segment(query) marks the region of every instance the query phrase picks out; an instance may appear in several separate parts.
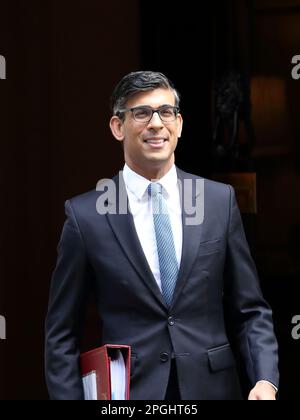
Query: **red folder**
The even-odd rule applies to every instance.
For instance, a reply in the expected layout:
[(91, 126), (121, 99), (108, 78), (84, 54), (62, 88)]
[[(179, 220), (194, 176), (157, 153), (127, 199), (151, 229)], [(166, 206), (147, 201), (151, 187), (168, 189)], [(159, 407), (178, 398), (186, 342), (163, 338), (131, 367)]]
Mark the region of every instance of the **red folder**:
[(107, 344), (103, 346), (81, 354), (80, 358), (81, 368), (81, 372), (83, 377), (92, 373), (96, 375), (97, 400), (111, 400), (112, 397), (111, 392), (111, 385), (110, 364), (116, 350), (116, 349), (121, 351), (125, 362), (125, 399), (129, 401), (130, 387), (130, 371), (131, 351), (131, 347), (126, 345), (115, 345)]

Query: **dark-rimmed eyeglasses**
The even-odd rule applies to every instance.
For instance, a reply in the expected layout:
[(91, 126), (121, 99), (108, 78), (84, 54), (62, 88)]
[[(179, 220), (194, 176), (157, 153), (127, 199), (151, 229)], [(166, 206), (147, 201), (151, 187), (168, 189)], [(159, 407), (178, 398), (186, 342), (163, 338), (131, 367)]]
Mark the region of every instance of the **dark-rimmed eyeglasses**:
[(164, 106), (154, 109), (149, 106), (138, 106), (133, 108), (121, 109), (115, 114), (120, 117), (123, 113), (128, 112), (132, 112), (133, 119), (138, 122), (143, 123), (147, 123), (151, 121), (153, 114), (157, 112), (162, 122), (169, 123), (175, 121), (178, 114), (180, 112), (179, 107), (173, 106)]

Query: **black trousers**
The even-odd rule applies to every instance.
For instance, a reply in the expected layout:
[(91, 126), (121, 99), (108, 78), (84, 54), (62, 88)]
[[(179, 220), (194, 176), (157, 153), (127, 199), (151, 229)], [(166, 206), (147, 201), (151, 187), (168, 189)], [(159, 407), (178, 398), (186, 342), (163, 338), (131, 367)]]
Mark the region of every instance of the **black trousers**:
[(171, 366), (169, 380), (165, 397), (165, 400), (170, 401), (176, 401), (181, 400), (180, 392), (178, 384), (177, 371), (175, 359), (171, 359)]

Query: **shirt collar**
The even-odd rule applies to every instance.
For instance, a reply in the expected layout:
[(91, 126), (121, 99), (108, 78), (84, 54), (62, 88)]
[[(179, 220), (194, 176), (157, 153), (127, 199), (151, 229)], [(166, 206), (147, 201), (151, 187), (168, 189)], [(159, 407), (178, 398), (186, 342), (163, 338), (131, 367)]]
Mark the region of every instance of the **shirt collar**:
[[(123, 175), (125, 184), (129, 191), (139, 200), (141, 200), (145, 193), (150, 183), (150, 181), (134, 171), (125, 163), (123, 171)], [(161, 179), (157, 180), (162, 186), (168, 197), (172, 196), (173, 192), (176, 190), (178, 181), (176, 168), (174, 164), (171, 168)]]
[(172, 197), (173, 194), (177, 187), (178, 180), (177, 176), (177, 172), (174, 164), (171, 169), (159, 180), (158, 181), (162, 186), (167, 196), (167, 198)]

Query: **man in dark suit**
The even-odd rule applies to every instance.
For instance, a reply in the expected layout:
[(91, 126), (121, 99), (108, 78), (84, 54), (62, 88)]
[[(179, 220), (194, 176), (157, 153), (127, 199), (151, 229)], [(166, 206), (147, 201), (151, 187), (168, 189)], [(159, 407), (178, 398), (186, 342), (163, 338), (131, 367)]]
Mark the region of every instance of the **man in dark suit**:
[(79, 365), (78, 339), (85, 301), (91, 284), (96, 295), (99, 315), (102, 323), (102, 343), (125, 344), (132, 346), (131, 399), (173, 400), (242, 399), (238, 365), (239, 360), (250, 384), (249, 399), (274, 399), (278, 385), (277, 344), (273, 331), (272, 314), (261, 293), (254, 264), (249, 251), (232, 187), (204, 179), (181, 171), (174, 165), (174, 152), (182, 130), (182, 117), (179, 110), (179, 96), (172, 84), (163, 74), (152, 72), (135, 72), (127, 75), (117, 85), (112, 97), (113, 115), (109, 124), (114, 137), (123, 144), (125, 163), (123, 171), (112, 180), (100, 182), (95, 190), (68, 200), (65, 207), (67, 217), (59, 244), (57, 265), (53, 274), (46, 328), (46, 375), (50, 396), (55, 399), (83, 399), (83, 390)]

